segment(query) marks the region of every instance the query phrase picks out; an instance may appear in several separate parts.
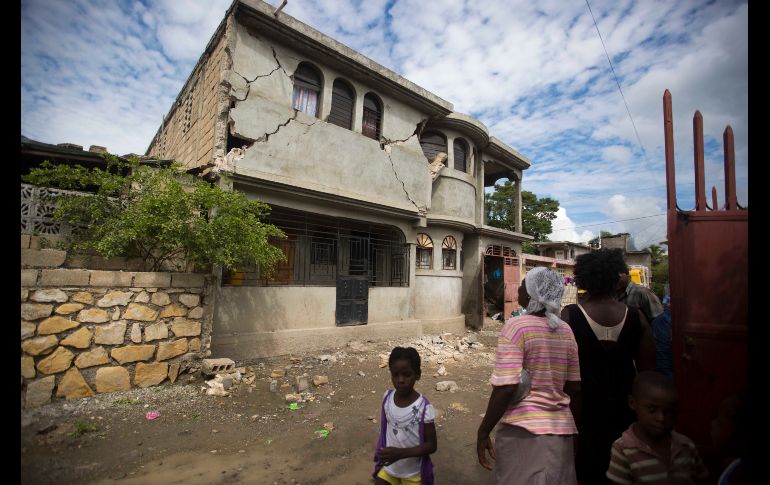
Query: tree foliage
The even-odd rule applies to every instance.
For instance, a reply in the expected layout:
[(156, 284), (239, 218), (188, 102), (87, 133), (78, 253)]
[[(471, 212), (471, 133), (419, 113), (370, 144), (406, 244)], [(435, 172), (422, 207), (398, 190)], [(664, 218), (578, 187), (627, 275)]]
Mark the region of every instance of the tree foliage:
[(648, 248), (651, 254), (651, 262), (653, 266), (660, 263), (664, 256), (664, 249), (660, 246), (655, 244), (651, 244)]
[(658, 263), (654, 263), (652, 267), (652, 280), (651, 289), (661, 300), (665, 294), (665, 285), (669, 283), (669, 269), (668, 256), (664, 254)]
[[(522, 191), (522, 233), (534, 236), (535, 242), (548, 240), (548, 236), (552, 231), (552, 222), (559, 208), (559, 201), (549, 198), (538, 198), (534, 193), (527, 191)], [(487, 212), (487, 220), (489, 225), (515, 232), (516, 206), (516, 196), (515, 185), (510, 179), (503, 184), (496, 184), (494, 193), (485, 194), (485, 205)], [(534, 251), (532, 244), (524, 243), (525, 247), (529, 245), (530, 251)]]
[(270, 274), (276, 263), (285, 259), (282, 251), (269, 243), (270, 238), (285, 238), (283, 231), (262, 221), (269, 212), (269, 205), (248, 199), (243, 193), (226, 191), (183, 172), (176, 166), (154, 168), (140, 165), (135, 159), (125, 163), (113, 155), (105, 154), (106, 167), (88, 169), (78, 165), (56, 165), (46, 162), (23, 177), (24, 181), (37, 185), (75, 190), (92, 190), (94, 194), (58, 196), (54, 219), (78, 228), (71, 244), (75, 250), (94, 251), (103, 256), (138, 255), (156, 272), (169, 260), (182, 259), (202, 268), (218, 265), (231, 269), (241, 266), (258, 264), (263, 273)]

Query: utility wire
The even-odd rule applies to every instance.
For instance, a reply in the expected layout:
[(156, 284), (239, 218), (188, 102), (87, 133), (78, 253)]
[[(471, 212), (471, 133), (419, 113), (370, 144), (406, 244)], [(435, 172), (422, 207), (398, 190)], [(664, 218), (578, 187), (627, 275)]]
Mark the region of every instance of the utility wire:
[(588, 0), (586, 1), (589, 11), (595, 25), (596, 30), (599, 37), (612, 72), (622, 98), (640, 147), (644, 156), (645, 161), (648, 161), (647, 154), (642, 143), (633, 119), (630, 110), (623, 93), (620, 84), (604, 42), (600, 32), (595, 18), (593, 14)]
[(606, 221), (598, 223), (586, 224), (573, 226), (568, 228), (556, 229), (552, 229), (552, 232), (564, 230), (569, 230), (575, 228), (596, 226), (628, 221), (644, 219), (666, 215), (665, 211), (664, 213), (657, 214), (626, 219), (610, 221)]

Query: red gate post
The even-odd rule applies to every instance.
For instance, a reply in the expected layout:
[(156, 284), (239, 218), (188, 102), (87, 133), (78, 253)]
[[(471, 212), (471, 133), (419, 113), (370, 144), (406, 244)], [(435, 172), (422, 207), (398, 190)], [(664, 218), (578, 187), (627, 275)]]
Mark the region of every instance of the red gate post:
[(722, 401), (729, 396), (745, 391), (747, 385), (748, 259), (748, 210), (738, 207), (735, 188), (734, 145), (732, 129), (728, 126), (724, 132), (725, 202), (723, 210), (717, 206), (716, 189), (712, 190), (713, 207), (709, 211), (705, 201), (705, 185), (703, 141), (703, 121), (700, 112), (696, 112), (693, 121), (695, 178), (695, 210), (687, 211), (678, 208), (676, 196), (671, 93), (666, 89), (663, 99), (667, 192), (667, 228), (672, 319), (672, 343), (675, 379), (680, 395), (680, 411), (676, 429), (692, 438), (711, 467), (712, 475), (719, 472), (710, 441), (710, 426)]

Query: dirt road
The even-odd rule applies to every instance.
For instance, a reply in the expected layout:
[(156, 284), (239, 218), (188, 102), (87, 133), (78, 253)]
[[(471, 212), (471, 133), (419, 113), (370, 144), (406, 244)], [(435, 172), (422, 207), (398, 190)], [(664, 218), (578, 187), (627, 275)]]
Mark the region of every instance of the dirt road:
[[(488, 379), (493, 363), (495, 336), (501, 325), (489, 324), (483, 332), (399, 340), (380, 343), (355, 342), (345, 348), (239, 363), (255, 376), (251, 385), (242, 382), (230, 389), (227, 397), (205, 395), (202, 390), (206, 385), (201, 375), (182, 375), (175, 384), (97, 396), (75, 401), (59, 401), (21, 414), (21, 482), (27, 484), (69, 483), (124, 484), (173, 483), (196, 484), (371, 484), (372, 457), (379, 427), (380, 402), (384, 391), (391, 386), (388, 370), (379, 366), (394, 345), (413, 344), (423, 359), (423, 375), (416, 388), (427, 395), (437, 409), (438, 451), (432, 456), (438, 484), (489, 484), (491, 475), (477, 464), (475, 453), (475, 433), (485, 409), (490, 389)], [(288, 409), (284, 394), (292, 393), (297, 375), (328, 375), (330, 384), (311, 387), (297, 410)], [(270, 392), (270, 373), (275, 369), (285, 369), (286, 376), (278, 379), (278, 392)], [(460, 388), (455, 392), (440, 392), (435, 389), (436, 382), (454, 380)], [(326, 423), (331, 430), (326, 438), (316, 436)], [(457, 352), (457, 339), (472, 345)], [(160, 412), (158, 419), (146, 420), (146, 412)], [(442, 364), (447, 375), (436, 375)]]

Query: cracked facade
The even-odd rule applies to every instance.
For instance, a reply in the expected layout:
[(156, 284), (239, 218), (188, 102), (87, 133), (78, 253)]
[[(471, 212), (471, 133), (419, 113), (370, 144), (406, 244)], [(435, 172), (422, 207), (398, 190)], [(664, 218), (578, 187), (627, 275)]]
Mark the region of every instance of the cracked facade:
[[(228, 173), (218, 183), (272, 205), (271, 220), (290, 236), (280, 244), (288, 259), (268, 281), (254, 267), (222, 275), (215, 302), (212, 348), (215, 355), (236, 358), (259, 357), (340, 345), (352, 338), (386, 339), (391, 336), (464, 331), (464, 326), (481, 326), (484, 296), (512, 310), (519, 277), (520, 244), (533, 238), (521, 233), (521, 213), (517, 214), (517, 233), (489, 227), (485, 222), (484, 190), (502, 178), (512, 178), (520, 188), (522, 173), (531, 165), (528, 159), (494, 137), (480, 121), (454, 110), (452, 104), (345, 46), (259, 0), (235, 0), (228, 11), (147, 150), (147, 155), (178, 160), (194, 173), (210, 175)], [(432, 177), (429, 162), (446, 157), (446, 164)], [(489, 285), (493, 279), (507, 284)]]

